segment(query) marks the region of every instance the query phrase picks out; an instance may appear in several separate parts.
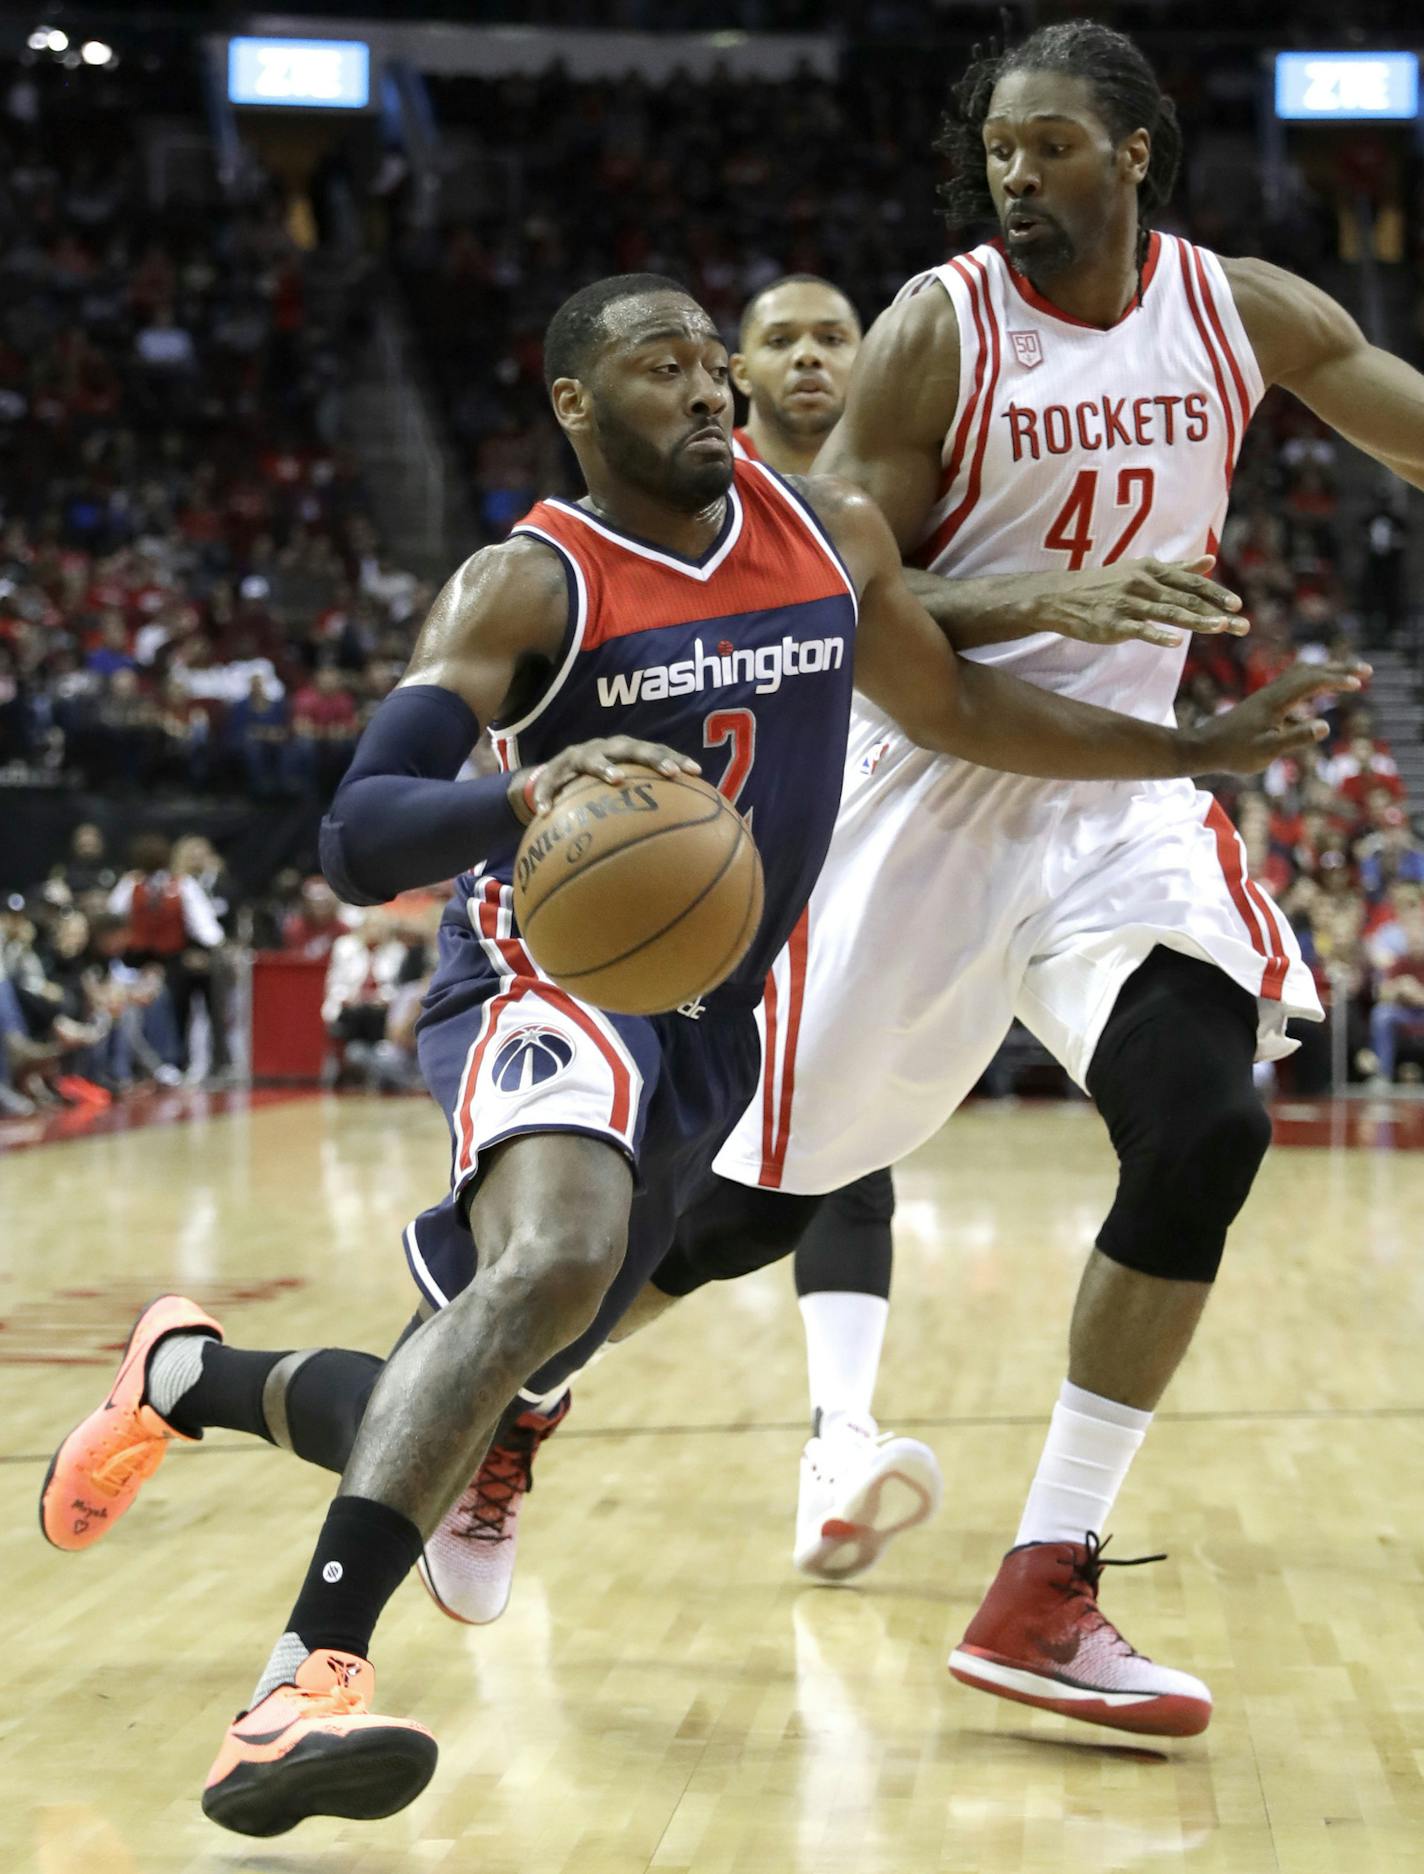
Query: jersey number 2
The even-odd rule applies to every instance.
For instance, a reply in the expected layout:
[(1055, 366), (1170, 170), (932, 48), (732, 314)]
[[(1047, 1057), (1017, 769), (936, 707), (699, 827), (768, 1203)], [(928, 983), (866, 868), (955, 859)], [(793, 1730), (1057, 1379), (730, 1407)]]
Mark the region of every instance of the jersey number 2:
[[(1099, 479), (1097, 467), (1079, 470), (1067, 499), (1044, 538), (1044, 547), (1069, 554), (1069, 571), (1081, 570), (1096, 543), (1092, 531)], [(1143, 525), (1151, 509), (1155, 492), (1155, 471), (1149, 467), (1124, 467), (1118, 473), (1115, 506), (1119, 509), (1132, 508), (1126, 525), (1102, 560), (1102, 565), (1111, 565), (1121, 558)]]
[(719, 790), (729, 802), (735, 805), (745, 785), (755, 759), (756, 719), (751, 709), (740, 708), (713, 711), (704, 719), (704, 747), (711, 749), (730, 742), (730, 752), (726, 768), (718, 785)]

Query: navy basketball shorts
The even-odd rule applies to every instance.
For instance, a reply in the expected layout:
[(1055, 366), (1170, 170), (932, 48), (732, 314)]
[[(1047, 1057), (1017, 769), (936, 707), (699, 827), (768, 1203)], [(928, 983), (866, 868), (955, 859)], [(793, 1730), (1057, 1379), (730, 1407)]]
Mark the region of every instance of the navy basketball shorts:
[(437, 1309), (447, 1305), (474, 1278), (479, 1256), (468, 1225), (468, 1208), (486, 1156), (496, 1146), (523, 1136), (564, 1132), (605, 1140), (628, 1159), (636, 1179), (624, 1262), (593, 1325), (579, 1341), (528, 1381), (525, 1391), (540, 1397), (582, 1366), (605, 1339), (671, 1246), (678, 1216), (708, 1184), (714, 1157), (756, 1088), (761, 1052), (750, 996), (721, 990), (698, 1015), (621, 1016), (594, 1009), (537, 975), (516, 939), (493, 948), (453, 920), (440, 931), (440, 966), (419, 1025), (417, 1050), (426, 1085), (446, 1117), (451, 1139), (450, 1190), (405, 1229), (407, 1264), (424, 1299)]

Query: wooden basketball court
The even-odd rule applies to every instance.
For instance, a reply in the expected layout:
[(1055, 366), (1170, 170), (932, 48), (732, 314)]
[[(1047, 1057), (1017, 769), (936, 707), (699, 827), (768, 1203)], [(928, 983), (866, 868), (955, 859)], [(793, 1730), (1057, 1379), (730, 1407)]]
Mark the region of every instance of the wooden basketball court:
[(224, 1724), (245, 1697), (296, 1590), (331, 1481), (284, 1455), (222, 1433), (172, 1456), (125, 1525), (93, 1553), (58, 1555), (38, 1535), (35, 1500), (52, 1445), (102, 1392), (138, 1305), (175, 1286), (214, 1306), (237, 1344), (387, 1346), (411, 1309), (398, 1231), (441, 1185), (446, 1152), (439, 1117), (424, 1102), (309, 1099), (11, 1153), (2, 1157), (0, 1554), (8, 1633), (0, 1759), (0, 1869), (16, 1874), (717, 1874), (1098, 1874), (1177, 1867), (1210, 1874), (1414, 1874), (1424, 1854), (1424, 1153), (1399, 1149), (1390, 1111), (1284, 1129), (1323, 1142), (1274, 1152), (1232, 1245), (1215, 1307), (1119, 1504), (1114, 1546), (1126, 1556), (1168, 1549), (1169, 1562), (1105, 1578), (1105, 1601), (1136, 1645), (1205, 1677), (1218, 1699), (1210, 1731), (1162, 1750), (974, 1694), (949, 1680), (944, 1665), (1012, 1532), (1062, 1369), (1067, 1313), (1083, 1254), (1106, 1206), (1113, 1164), (1087, 1107), (977, 1107), (903, 1168), (896, 1291), (878, 1407), (882, 1423), (929, 1439), (946, 1469), (946, 1508), (852, 1591), (805, 1586), (788, 1563), (805, 1400), (799, 1324), (786, 1268), (696, 1297), (581, 1381), (572, 1419), (541, 1456), (510, 1613), (483, 1632), (447, 1624), (412, 1581), (394, 1602), (375, 1649), (384, 1706), (428, 1721), (443, 1746), (437, 1780), (416, 1806), (383, 1824), (310, 1823), (270, 1843), (245, 1843), (205, 1822), (197, 1797)]

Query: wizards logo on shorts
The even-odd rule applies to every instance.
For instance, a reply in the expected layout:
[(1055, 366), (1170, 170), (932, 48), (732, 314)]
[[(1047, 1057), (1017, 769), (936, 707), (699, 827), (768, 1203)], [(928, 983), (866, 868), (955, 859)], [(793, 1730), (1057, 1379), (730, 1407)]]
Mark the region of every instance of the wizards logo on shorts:
[(494, 1059), (492, 1077), (495, 1088), (502, 1093), (518, 1094), (547, 1084), (569, 1069), (574, 1057), (574, 1045), (566, 1035), (552, 1028), (531, 1026), (516, 1030), (502, 1043)]

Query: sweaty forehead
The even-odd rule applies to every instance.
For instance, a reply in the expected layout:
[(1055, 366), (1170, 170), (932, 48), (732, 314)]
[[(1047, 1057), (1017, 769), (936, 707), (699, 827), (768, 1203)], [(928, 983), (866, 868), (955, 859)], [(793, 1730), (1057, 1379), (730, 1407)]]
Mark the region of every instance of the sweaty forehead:
[(614, 301), (605, 310), (603, 317), (604, 329), (611, 341), (621, 349), (627, 349), (659, 339), (673, 338), (697, 343), (720, 342), (720, 334), (708, 313), (689, 297), (669, 292)]
[(1047, 70), (1024, 69), (1009, 72), (996, 83), (989, 105), (986, 122), (997, 120), (1022, 122), (1035, 117), (1055, 117), (1072, 120), (1102, 128), (1102, 120), (1090, 82), (1078, 76)]

